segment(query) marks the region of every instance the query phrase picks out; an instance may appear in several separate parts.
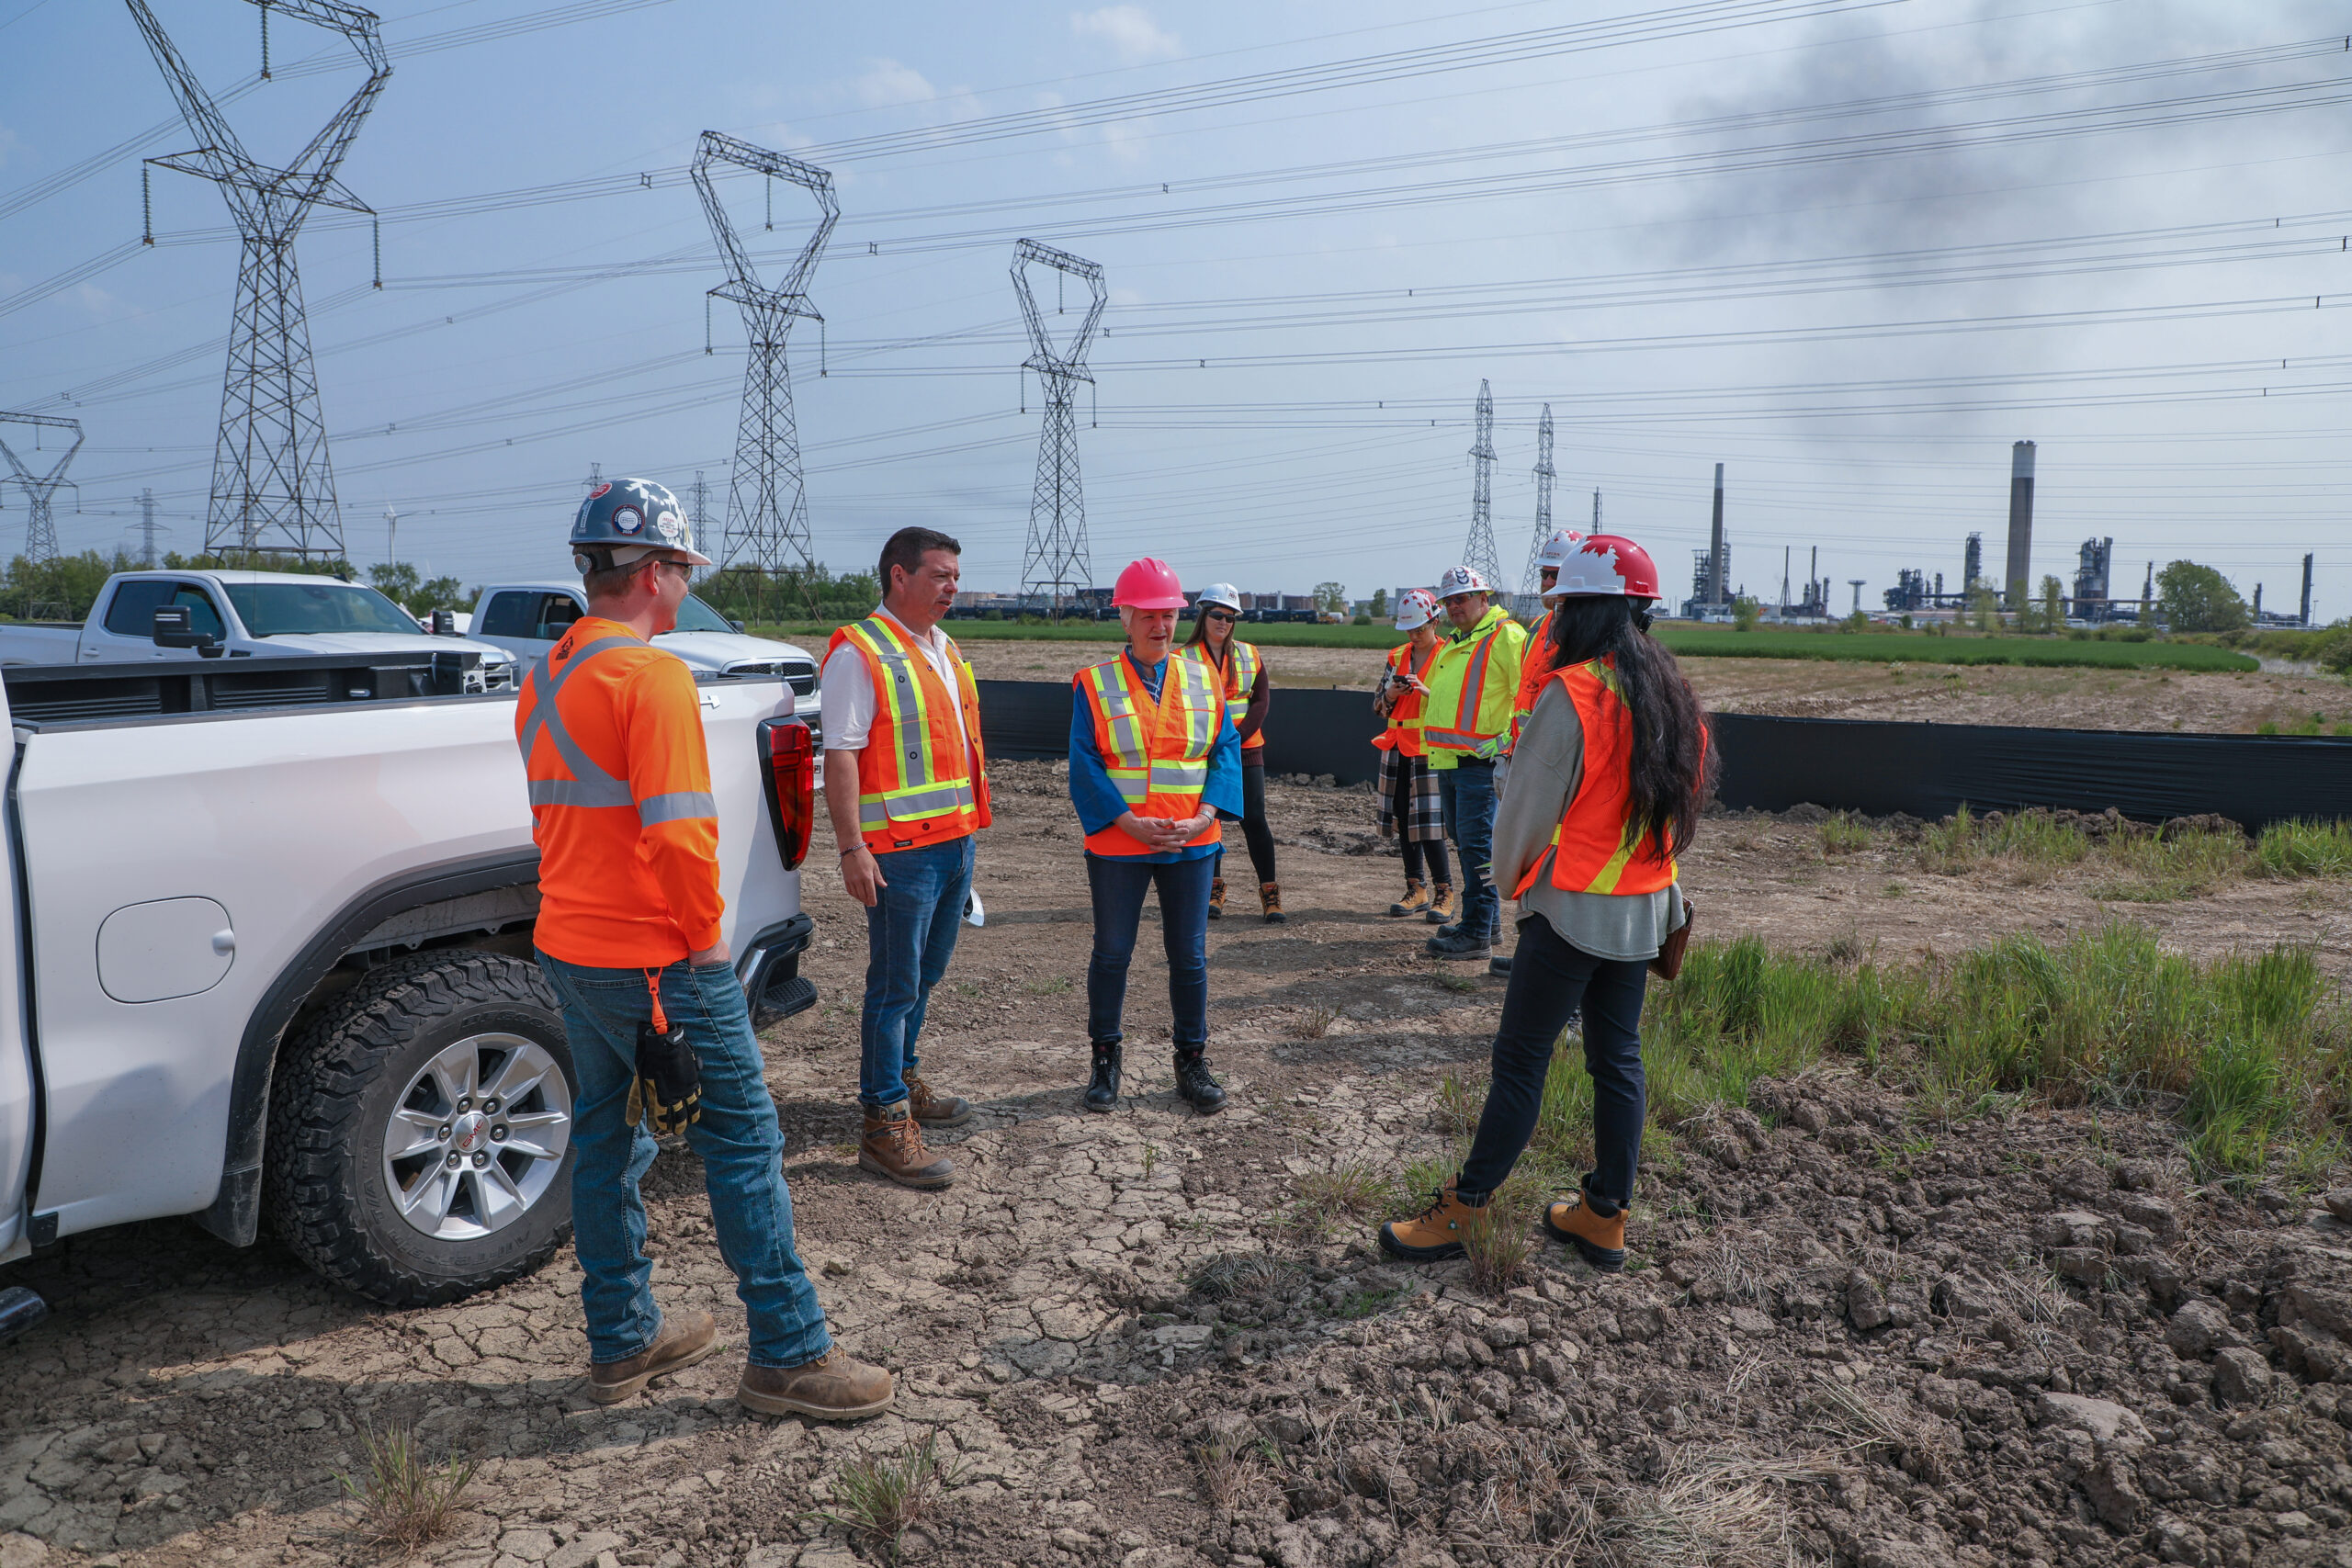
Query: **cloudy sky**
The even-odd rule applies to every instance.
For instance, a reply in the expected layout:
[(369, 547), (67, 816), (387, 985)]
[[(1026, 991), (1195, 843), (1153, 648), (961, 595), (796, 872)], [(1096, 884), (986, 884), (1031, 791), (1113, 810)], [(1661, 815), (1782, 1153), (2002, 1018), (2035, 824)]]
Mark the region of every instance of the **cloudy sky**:
[[(686, 164), (708, 128), (831, 168), (842, 214), (808, 290), (826, 322), (799, 321), (790, 349), (816, 554), (837, 569), (868, 562), (890, 528), (919, 521), (960, 536), (968, 586), (1018, 585), (1041, 417), (1008, 263), (1024, 235), (1100, 262), (1111, 291), (1080, 431), (1096, 580), (1142, 553), (1254, 590), (1427, 582), (1462, 553), (1472, 509), (1471, 411), (1482, 378), (1497, 400), (1494, 523), (1507, 571), (1529, 551), (1539, 412), (1555, 417), (1558, 522), (1590, 517), (1650, 547), (1679, 598), (1706, 531), (1713, 464), (1727, 465), (1733, 581), (1777, 600), (1784, 549), (1871, 604), (1902, 567), (1958, 578), (1969, 531), (1999, 570), (2012, 440), (2040, 443), (2034, 573), (2070, 574), (2085, 536), (2113, 536), (2118, 594), (2136, 592), (2147, 562), (2193, 557), (2291, 610), (2303, 552), (2317, 552), (2317, 615), (2352, 613), (2346, 454), (2352, 66), (2335, 7), (2126, 0), (1700, 0), (1671, 6), (1192, 0), (1191, 4), (801, 6), (723, 0), (384, 0), (392, 74), (341, 173), (380, 218), (381, 291), (368, 219), (322, 209), (298, 246), (349, 554), (383, 559), (387, 506), (399, 510), (399, 555), (473, 582), (562, 570), (561, 536), (590, 467), (708, 486), (721, 528), (746, 354)], [(141, 245), (141, 159), (194, 144), (122, 0), (0, 0), (0, 407), (74, 415), (89, 433), (58, 526), (67, 549), (134, 542), (139, 491), (152, 486), (171, 548), (200, 545), (239, 247), (220, 193), (187, 174), (153, 173), (153, 247)], [(154, 10), (256, 159), (290, 159), (360, 80), (338, 37), (277, 14), (262, 84), (257, 8), (243, 0), (156, 0)], [(719, 187), (769, 279), (786, 269), (815, 213), (805, 191), (737, 177)], [(1035, 284), (1049, 328), (1080, 319), (1048, 272)], [(0, 494), (0, 550), (21, 548), (24, 505)]]

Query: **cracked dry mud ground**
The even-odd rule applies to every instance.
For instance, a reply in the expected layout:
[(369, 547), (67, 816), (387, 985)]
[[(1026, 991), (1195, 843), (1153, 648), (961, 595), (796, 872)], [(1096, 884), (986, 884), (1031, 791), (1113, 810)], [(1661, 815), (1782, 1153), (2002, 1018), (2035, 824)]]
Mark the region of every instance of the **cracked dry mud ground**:
[[(1499, 1301), (1472, 1291), (1459, 1266), (1408, 1271), (1380, 1260), (1356, 1222), (1314, 1235), (1288, 1224), (1299, 1175), (1359, 1161), (1390, 1170), (1445, 1142), (1433, 1113), (1442, 1073), (1480, 1070), (1500, 987), (1419, 957), (1420, 928), (1385, 919), (1396, 863), (1361, 850), (1363, 796), (1276, 784), (1273, 818), (1284, 847), (1290, 927), (1233, 918), (1212, 930), (1213, 1054), (1236, 1098), (1227, 1113), (1197, 1119), (1169, 1092), (1164, 992), (1148, 929), (1130, 1003), (1130, 1101), (1108, 1118), (1078, 1110), (1086, 908), (1075, 830), (1050, 766), (1007, 766), (981, 860), (991, 923), (966, 940), (933, 1008), (926, 1071), (983, 1111), (949, 1138), (961, 1179), (945, 1194), (908, 1193), (850, 1164), (860, 928), (837, 885), (810, 884), (822, 1004), (767, 1038), (805, 1253), (844, 1342), (900, 1372), (897, 1411), (853, 1429), (746, 1417), (731, 1402), (742, 1327), (689, 1154), (666, 1150), (648, 1183), (662, 1301), (717, 1311), (734, 1348), (628, 1404), (598, 1409), (582, 1398), (577, 1277), (567, 1251), (537, 1278), (449, 1308), (387, 1313), (330, 1291), (271, 1246), (237, 1253), (175, 1222), (78, 1239), (12, 1274), (49, 1294), (56, 1315), (0, 1355), (0, 1565), (368, 1562), (335, 1483), (365, 1428), (401, 1425), (486, 1461), (466, 1515), (424, 1557), (469, 1568), (583, 1568), (592, 1562), (848, 1568), (852, 1550), (818, 1517), (846, 1460), (936, 1432), (962, 1474), (909, 1557), (949, 1563), (1283, 1564), (1813, 1562), (1883, 1568), (2045, 1562), (2352, 1566), (2352, 1228), (2270, 1189), (2236, 1196), (2192, 1188), (2170, 1128), (2139, 1117), (2019, 1109), (2006, 1118), (1927, 1127), (1880, 1088), (1835, 1073), (1776, 1086), (1651, 1144), (1633, 1271), (1604, 1280), (1543, 1246), (1526, 1284)], [(1885, 916), (1887, 865), (1824, 861), (1802, 823), (1714, 820), (1688, 870), (1713, 931), (1808, 947)], [(2101, 908), (2064, 877), (2027, 888), (1904, 873), (1926, 939), (2040, 927)], [(2227, 908), (2163, 907), (2168, 943), (2210, 952), (2269, 928), (2314, 936), (2292, 889), (2252, 884)], [(1227, 1495), (1209, 1502), (1196, 1450), (1235, 1455)]]

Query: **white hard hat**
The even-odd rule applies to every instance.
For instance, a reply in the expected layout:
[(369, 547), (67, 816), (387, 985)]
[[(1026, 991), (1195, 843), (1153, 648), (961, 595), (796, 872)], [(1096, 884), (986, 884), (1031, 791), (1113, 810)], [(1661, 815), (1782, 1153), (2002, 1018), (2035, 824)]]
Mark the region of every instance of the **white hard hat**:
[(1243, 609), (1240, 592), (1235, 585), (1225, 582), (1216, 582), (1200, 591), (1197, 602), (1201, 604), (1216, 604), (1239, 612)]
[(1564, 528), (1554, 533), (1537, 552), (1534, 564), (1539, 570), (1546, 569), (1557, 570), (1564, 566), (1584, 538), (1581, 533), (1572, 528)]
[(1395, 629), (1409, 631), (1430, 623), (1438, 614), (1437, 601), (1430, 591), (1417, 588), (1408, 591), (1400, 596), (1394, 620)]
[(1492, 585), (1480, 572), (1468, 565), (1457, 565), (1449, 569), (1440, 579), (1435, 591), (1436, 597), (1442, 599), (1464, 593), (1487, 593), (1492, 592)]

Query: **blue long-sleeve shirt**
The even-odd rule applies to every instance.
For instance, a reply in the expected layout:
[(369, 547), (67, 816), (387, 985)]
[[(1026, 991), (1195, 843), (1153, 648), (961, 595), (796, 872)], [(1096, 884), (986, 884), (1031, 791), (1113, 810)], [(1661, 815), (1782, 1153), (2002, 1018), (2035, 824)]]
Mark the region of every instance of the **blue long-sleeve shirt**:
[[(1090, 836), (1112, 826), (1129, 807), (1109, 774), (1098, 746), (1092, 710), (1084, 694), (1074, 684), (1068, 786), (1084, 832)], [(1210, 750), (1202, 800), (1224, 820), (1239, 820), (1242, 809), (1239, 736), (1229, 716), (1222, 716), (1219, 733)], [(1167, 660), (1147, 666), (1129, 649), (1122, 653), (1156, 701), (1167, 673)], [(1221, 845), (1212, 842), (1126, 858), (1152, 862), (1177, 862), (1215, 854)]]

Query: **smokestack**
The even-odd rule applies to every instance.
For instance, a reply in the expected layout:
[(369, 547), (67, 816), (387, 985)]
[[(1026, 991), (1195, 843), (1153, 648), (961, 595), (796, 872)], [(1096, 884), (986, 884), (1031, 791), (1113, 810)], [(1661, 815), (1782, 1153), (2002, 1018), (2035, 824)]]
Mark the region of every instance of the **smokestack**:
[(1714, 468), (1710, 562), (1709, 604), (1719, 606), (1725, 603), (1726, 567), (1724, 520), (1724, 463), (1717, 462)]
[(2035, 471), (2036, 444), (2029, 439), (2014, 443), (2008, 524), (2006, 581), (2009, 609), (2020, 609), (2028, 603)]
[(2313, 563), (2313, 554), (2306, 553), (2302, 559), (2302, 569), (2300, 624), (2308, 629), (2312, 623), (2312, 595)]

